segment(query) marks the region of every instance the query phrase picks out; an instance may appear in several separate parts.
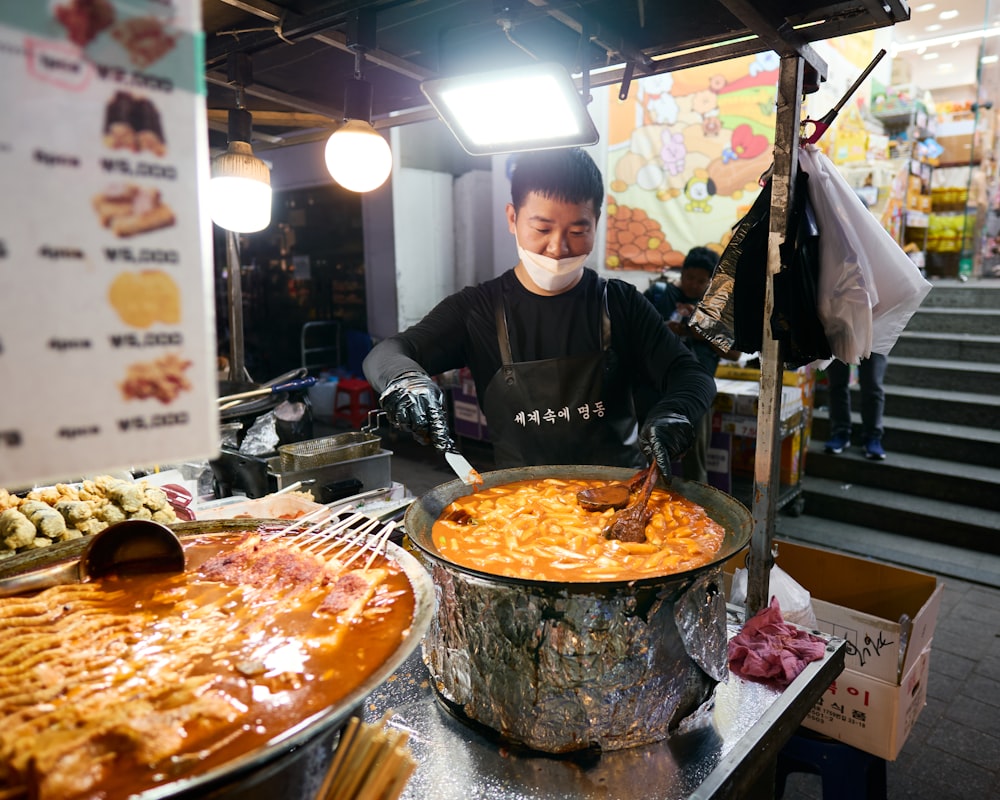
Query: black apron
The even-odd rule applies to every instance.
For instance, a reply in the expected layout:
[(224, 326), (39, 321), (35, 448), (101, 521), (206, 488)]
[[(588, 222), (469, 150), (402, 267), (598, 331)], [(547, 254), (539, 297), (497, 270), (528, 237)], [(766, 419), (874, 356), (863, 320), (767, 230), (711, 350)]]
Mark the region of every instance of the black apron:
[(582, 464), (641, 467), (646, 463), (638, 444), (637, 425), (628, 376), (621, 374), (619, 360), (611, 347), (611, 325), (607, 307), (607, 286), (603, 292), (599, 351), (587, 354), (526, 362), (515, 362), (511, 351), (505, 303), (501, 295), (495, 307), (497, 332), (502, 364), (487, 386), (483, 403), (497, 468), (537, 465)]

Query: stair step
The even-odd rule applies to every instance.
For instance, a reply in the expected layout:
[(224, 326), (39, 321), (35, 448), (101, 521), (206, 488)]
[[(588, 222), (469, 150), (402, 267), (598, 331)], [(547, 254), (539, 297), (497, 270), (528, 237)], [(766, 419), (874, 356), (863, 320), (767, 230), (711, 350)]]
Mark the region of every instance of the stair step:
[(846, 450), (838, 455), (825, 453), (823, 449), (824, 441), (811, 440), (806, 461), (806, 472), (808, 476), (875, 487), (900, 493), (941, 500), (1000, 512), (1000, 469), (986, 466), (971, 465), (892, 451), (884, 462), (866, 460), (860, 450)]
[(805, 508), (810, 515), (980, 551), (1000, 555), (1000, 512), (966, 506), (956, 503), (901, 494), (886, 490), (806, 475), (802, 482)]
[(1000, 308), (941, 308), (921, 306), (907, 323), (906, 330), (913, 332), (931, 332), (964, 334), (973, 331), (979, 335), (1000, 335)]
[(1000, 588), (1000, 556), (966, 549), (817, 517), (807, 513), (795, 517), (779, 514), (775, 521), (775, 537), (780, 558), (780, 541), (787, 540), (843, 552), (975, 583)]
[(890, 354), (890, 362), (898, 357), (927, 358), (938, 360), (980, 362), (1000, 362), (1000, 335), (944, 333), (904, 330), (900, 335)]
[(894, 384), (988, 394), (1000, 394), (1000, 363), (988, 363), (904, 357), (890, 357), (888, 363), (885, 380)]
[[(890, 453), (901, 452), (925, 457), (988, 467), (993, 467), (1000, 463), (1000, 430), (891, 416), (885, 416), (883, 420), (885, 432), (883, 438), (884, 445)], [(823, 441), (829, 436), (829, 421), (827, 408), (814, 409), (812, 438)], [(860, 443), (860, 414), (854, 413), (852, 417)]]
[(967, 309), (974, 308), (1000, 308), (1000, 281), (986, 280), (964, 282), (946, 279), (933, 281), (933, 287), (920, 306), (920, 310), (947, 307)]
[[(1000, 429), (1000, 395), (956, 391), (919, 387), (884, 384), (886, 408), (895, 416), (913, 419), (928, 420), (962, 425), (974, 419), (979, 427)], [(816, 388), (815, 407), (829, 407), (829, 394), (827, 388)], [(860, 409), (860, 388), (851, 387), (851, 409)]]

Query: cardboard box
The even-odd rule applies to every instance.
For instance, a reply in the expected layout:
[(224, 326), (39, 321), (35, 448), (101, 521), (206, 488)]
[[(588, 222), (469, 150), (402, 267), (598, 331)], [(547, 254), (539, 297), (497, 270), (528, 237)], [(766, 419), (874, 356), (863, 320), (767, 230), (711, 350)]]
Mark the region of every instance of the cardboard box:
[[(721, 379), (717, 377), (716, 382), (717, 393), (713, 406), (716, 411), (730, 412), (736, 415), (756, 417), (758, 412), (760, 383), (752, 381)], [(802, 392), (795, 386), (781, 386), (780, 418), (784, 421), (803, 409)]]
[[(845, 668), (803, 722), (803, 726), (888, 760), (895, 759), (926, 701), (931, 643), (944, 588), (934, 576), (859, 557), (785, 541), (778, 541), (776, 563), (810, 592), (818, 629), (846, 640)], [(742, 553), (726, 562), (724, 568), (727, 593), (734, 569), (743, 567), (746, 556)]]
[(922, 652), (930, 644), (940, 607), (944, 587), (935, 576), (871, 560), (783, 541), (779, 546), (777, 560), (781, 567), (810, 591), (819, 629), (847, 640), (848, 649), (845, 667), (895, 685), (910, 671)]
[[(738, 436), (756, 439), (757, 433), (757, 416), (744, 415), (715, 411), (713, 415), (713, 430)], [(779, 430), (781, 438), (789, 436), (803, 421), (803, 413), (801, 410), (788, 417), (782, 417), (779, 421)]]
[[(729, 380), (753, 381), (759, 383), (760, 379), (760, 369), (727, 365), (724, 361), (719, 363), (714, 377)], [(801, 386), (813, 380), (814, 370), (810, 364), (793, 370), (783, 370), (782, 375), (782, 384), (786, 386)]]
[(706, 468), (708, 483), (713, 486), (727, 493), (731, 493), (733, 488), (731, 467), (732, 447), (733, 437), (729, 434), (713, 431), (710, 438), (710, 444), (706, 452)]
[[(781, 440), (781, 451), (779, 467), (779, 480), (782, 485), (795, 486), (800, 481), (804, 462), (804, 454), (802, 450), (802, 431), (798, 428)], [(729, 446), (729, 461), (733, 475), (753, 476), (755, 467), (755, 459), (758, 443), (752, 438), (719, 432), (713, 436), (732, 436)], [(718, 488), (725, 488), (715, 483), (711, 483)]]
[[(846, 668), (892, 685), (899, 685), (931, 642), (944, 588), (935, 576), (872, 560), (782, 540), (778, 543), (776, 563), (800, 584), (810, 592), (819, 630), (847, 640)], [(745, 556), (741, 553), (726, 563), (725, 570), (729, 573), (744, 565)]]
[(982, 158), (982, 148), (976, 140), (974, 132), (954, 135), (937, 136), (936, 139), (943, 149), (938, 161), (940, 165), (953, 164), (968, 164), (972, 162), (978, 163)]
[(833, 682), (802, 723), (804, 727), (835, 739), (884, 759), (895, 760), (926, 702), (929, 673), (930, 644), (928, 643), (898, 685), (880, 681), (856, 670), (846, 670)]

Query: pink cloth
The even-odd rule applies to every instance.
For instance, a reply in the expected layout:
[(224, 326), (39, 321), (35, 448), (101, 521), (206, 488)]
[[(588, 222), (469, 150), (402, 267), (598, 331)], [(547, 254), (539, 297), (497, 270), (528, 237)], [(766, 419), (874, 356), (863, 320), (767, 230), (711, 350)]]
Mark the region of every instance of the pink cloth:
[(740, 677), (784, 688), (798, 676), (808, 663), (821, 659), (826, 647), (825, 641), (799, 628), (784, 621), (777, 599), (773, 596), (769, 607), (762, 609), (747, 622), (739, 633), (728, 642), (729, 669)]

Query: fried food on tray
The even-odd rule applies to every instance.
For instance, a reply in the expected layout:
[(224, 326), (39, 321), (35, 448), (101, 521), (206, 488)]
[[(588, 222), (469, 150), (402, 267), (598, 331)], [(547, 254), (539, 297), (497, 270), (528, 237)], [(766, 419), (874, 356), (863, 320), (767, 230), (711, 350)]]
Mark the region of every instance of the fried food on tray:
[(5, 548), (11, 551), (27, 547), (36, 536), (36, 529), (30, 520), (22, 513), (16, 509), (10, 508), (0, 513), (0, 540)]
[(48, 545), (55, 541), (64, 541), (94, 534), (115, 523), (130, 518), (150, 519), (167, 524), (177, 522), (178, 518), (164, 491), (143, 481), (133, 482), (104, 475), (75, 486), (61, 483), (32, 490), (23, 499), (0, 488), (0, 556)]

